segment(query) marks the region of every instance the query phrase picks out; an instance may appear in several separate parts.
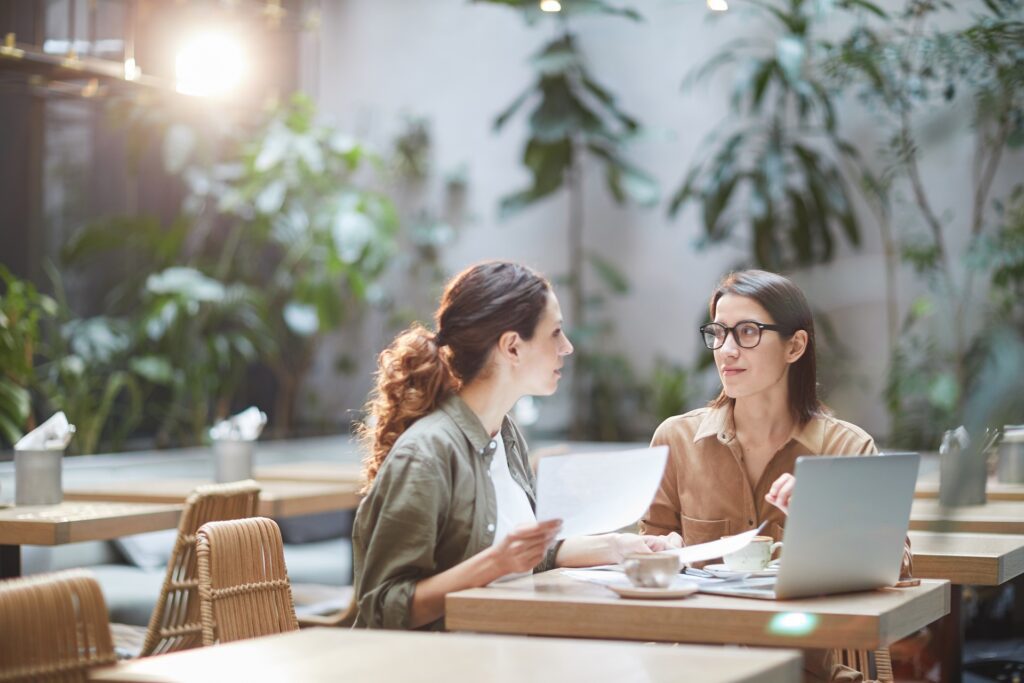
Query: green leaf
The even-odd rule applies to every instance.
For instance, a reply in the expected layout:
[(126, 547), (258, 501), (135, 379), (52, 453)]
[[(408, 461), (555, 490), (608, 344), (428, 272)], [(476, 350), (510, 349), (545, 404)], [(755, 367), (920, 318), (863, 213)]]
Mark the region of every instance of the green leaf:
[(609, 290), (618, 295), (623, 295), (628, 293), (630, 288), (629, 282), (625, 275), (619, 270), (609, 261), (603, 258), (595, 252), (590, 251), (586, 256), (594, 268), (597, 275)]
[(535, 92), (531, 89), (527, 89), (522, 93), (502, 112), (496, 118), (493, 125), (494, 131), (500, 131), (505, 124), (521, 107), (530, 97)]
[(607, 178), (611, 190), (617, 201), (621, 203), (628, 201), (643, 207), (648, 207), (656, 205), (660, 198), (660, 191), (656, 181), (650, 176), (632, 167), (609, 162), (606, 167)]
[(580, 126), (577, 116), (577, 108), (567, 80), (561, 77), (547, 77), (542, 80), (541, 87), (542, 98), (530, 116), (529, 123), (535, 138), (543, 142), (551, 142), (568, 137)]
[(682, 206), (688, 201), (696, 195), (695, 188), (695, 183), (701, 170), (700, 165), (695, 165), (689, 170), (683, 183), (670, 200), (668, 211), (668, 217), (674, 218)]
[(928, 399), (931, 404), (936, 407), (945, 410), (951, 410), (955, 409), (959, 400), (960, 393), (960, 389), (955, 377), (952, 373), (944, 372), (934, 378), (930, 384), (928, 390)]
[(773, 60), (767, 60), (761, 64), (755, 72), (753, 79), (753, 84), (751, 92), (751, 101), (750, 108), (752, 112), (756, 112), (760, 110), (762, 100), (772, 76), (776, 71), (777, 63)]
[(889, 19), (888, 14), (879, 6), (866, 0), (841, 0), (838, 5), (844, 8), (855, 7), (864, 9), (882, 19)]
[(0, 415), (5, 415), (17, 425), (24, 425), (28, 419), (31, 409), (31, 396), (28, 390), (16, 384), (8, 378), (0, 376)]
[(575, 48), (571, 37), (567, 37), (551, 42), (538, 54), (531, 58), (530, 62), (542, 76), (549, 76), (560, 75), (565, 72), (579, 67), (580, 58)]
[(703, 218), (706, 232), (710, 235), (718, 234), (718, 222), (726, 209), (733, 192), (740, 178), (740, 174), (733, 174), (723, 179), (712, 192), (704, 194), (702, 197), (704, 208)]
[(572, 160), (572, 146), (568, 139), (563, 138), (554, 142), (544, 142), (533, 139), (529, 141), (525, 150), (523, 160), (525, 165), (532, 171), (534, 179), (533, 190), (539, 197), (544, 196), (558, 189), (563, 184), (566, 172)]
[(24, 434), (20, 428), (9, 418), (0, 411), (0, 436), (2, 440), (12, 445), (18, 441)]
[(133, 358), (129, 361), (129, 365), (134, 372), (148, 381), (160, 385), (170, 385), (174, 377), (174, 370), (170, 360), (167, 357), (149, 355)]
[(806, 20), (799, 12), (798, 8), (800, 3), (789, 3), (793, 9), (792, 13), (788, 13), (764, 0), (748, 0), (750, 3), (763, 9), (776, 18), (790, 32), (794, 34), (801, 35), (806, 32)]

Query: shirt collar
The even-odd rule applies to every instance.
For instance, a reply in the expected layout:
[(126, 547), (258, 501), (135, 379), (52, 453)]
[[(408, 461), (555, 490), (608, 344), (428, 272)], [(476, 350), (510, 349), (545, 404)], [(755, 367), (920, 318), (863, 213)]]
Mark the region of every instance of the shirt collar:
[[(695, 443), (705, 438), (715, 436), (722, 444), (727, 443), (735, 437), (735, 427), (733, 411), (733, 403), (730, 401), (720, 407), (711, 407), (701, 422), (693, 439)], [(814, 417), (796, 431), (791, 440), (798, 440), (811, 454), (822, 454), (825, 437), (825, 425), (823, 420)]]
[(808, 422), (796, 431), (793, 438), (801, 443), (808, 451), (811, 454), (819, 455), (824, 454), (823, 450), (825, 439), (825, 421), (816, 416), (811, 418)]
[[(457, 394), (453, 394), (442, 402), (441, 408), (453, 421), (465, 435), (474, 451), (481, 455), (493, 454), (497, 445), (495, 440), (487, 433), (478, 417)], [(508, 428), (508, 418), (504, 417), (501, 431), (504, 435)], [(509, 440), (506, 438), (506, 448)]]
[(700, 424), (698, 429), (693, 438), (695, 443), (703, 439), (714, 436), (722, 443), (726, 443), (735, 437), (735, 427), (733, 415), (733, 406), (731, 401), (720, 407), (710, 407)]

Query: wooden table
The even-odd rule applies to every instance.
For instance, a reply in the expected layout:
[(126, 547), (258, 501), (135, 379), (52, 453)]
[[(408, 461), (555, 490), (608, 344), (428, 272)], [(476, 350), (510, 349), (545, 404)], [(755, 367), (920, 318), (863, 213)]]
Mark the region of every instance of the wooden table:
[(567, 578), (559, 569), (493, 586), (452, 593), (446, 598), (446, 625), (449, 630), (500, 633), (698, 643), (719, 643), (810, 648), (842, 648), (874, 650), (886, 646), (943, 617), (949, 610), (949, 582), (926, 580), (918, 587), (875, 591), (807, 599), (777, 601), (700, 594), (679, 600), (632, 600), (619, 598), (606, 587)]
[(988, 534), (1007, 534), (1024, 535), (1024, 502), (995, 501), (979, 506), (955, 507), (943, 508), (936, 499), (918, 499), (913, 502), (911, 514), (910, 529), (916, 531), (953, 532), (962, 532)]
[[(258, 511), (261, 516), (278, 518), (350, 509), (358, 507), (359, 497), (357, 486), (325, 483), (274, 481), (260, 481), (260, 501)], [(163, 479), (159, 480), (122, 480), (82, 487), (66, 487), (64, 494), (66, 500), (168, 503), (183, 503), (190, 492), (198, 486), (211, 482), (195, 479)]]
[(0, 509), (0, 578), (7, 578), (20, 575), (20, 545), (43, 545), (50, 546), (84, 541), (107, 540), (134, 534), (173, 528), (177, 526), (182, 509), (181, 504), (152, 504), (97, 502), (66, 502), (45, 506), (18, 506)]
[[(986, 495), (988, 501), (1001, 501), (1024, 502), (1024, 484), (1001, 483), (994, 477), (989, 477), (986, 486)], [(939, 495), (939, 480), (934, 477), (918, 479), (915, 490), (915, 498), (926, 499), (937, 499)]]
[(975, 585), (998, 586), (1024, 573), (1024, 535), (961, 533), (945, 533), (913, 531), (909, 533), (914, 559), (914, 576), (922, 578), (946, 579), (957, 585)]
[(90, 672), (89, 680), (110, 683), (204, 682), (221, 683), (227, 673), (231, 679), (252, 683), (288, 681), (379, 681), (384, 683), (414, 681), (449, 683), (456, 681), (534, 682), (605, 681), (612, 683), (677, 681), (795, 683), (801, 680), (801, 654), (790, 650), (765, 650), (694, 646), (650, 646), (631, 643), (383, 631), (358, 631), (343, 629), (308, 629), (300, 631), (129, 661)]
[(302, 462), (260, 466), (255, 468), (255, 478), (259, 480), (295, 481), (304, 482), (337, 483), (361, 487), (363, 482), (362, 464), (358, 463), (326, 462), (321, 461), (308, 461)]
[(914, 575), (921, 578), (945, 579), (951, 581), (950, 612), (940, 623), (939, 630), (942, 658), (942, 680), (951, 683), (961, 681), (963, 630), (960, 610), (964, 585), (999, 586), (1024, 574), (1024, 536), (993, 534), (919, 532), (913, 531), (909, 534), (913, 553)]

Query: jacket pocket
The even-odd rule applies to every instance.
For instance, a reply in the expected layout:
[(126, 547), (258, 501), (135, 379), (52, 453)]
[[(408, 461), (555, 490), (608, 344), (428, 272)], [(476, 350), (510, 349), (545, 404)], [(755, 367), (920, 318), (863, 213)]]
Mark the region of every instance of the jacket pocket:
[(680, 515), (683, 540), (686, 546), (694, 545), (720, 539), (723, 536), (730, 535), (730, 520), (700, 520)]

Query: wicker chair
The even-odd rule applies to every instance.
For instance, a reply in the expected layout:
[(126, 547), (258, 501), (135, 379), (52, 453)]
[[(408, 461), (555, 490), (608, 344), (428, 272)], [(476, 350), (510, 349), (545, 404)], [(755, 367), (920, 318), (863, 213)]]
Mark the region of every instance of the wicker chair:
[(273, 520), (258, 517), (250, 519), (208, 523), (197, 531), (197, 550), (203, 643), (209, 645), (297, 630), (298, 626), (283, 554), (283, 545), (279, 527)]
[(872, 651), (864, 650), (842, 650), (839, 654), (839, 662), (862, 673), (866, 682), (893, 683), (894, 679), (890, 651), (886, 648)]
[(87, 669), (95, 666), (111, 664), (116, 661), (110, 632), (106, 605), (99, 585), (91, 574), (83, 570), (70, 570), (0, 582), (0, 682), (38, 681), (53, 682), (87, 681)]
[(159, 597), (151, 617), (140, 654), (144, 656), (166, 653), (198, 647), (203, 644), (199, 605), (197, 569), (195, 547), (197, 529), (208, 522), (252, 517), (256, 514), (260, 489), (257, 483), (251, 480), (201, 486), (189, 495), (179, 524), (177, 537)]

